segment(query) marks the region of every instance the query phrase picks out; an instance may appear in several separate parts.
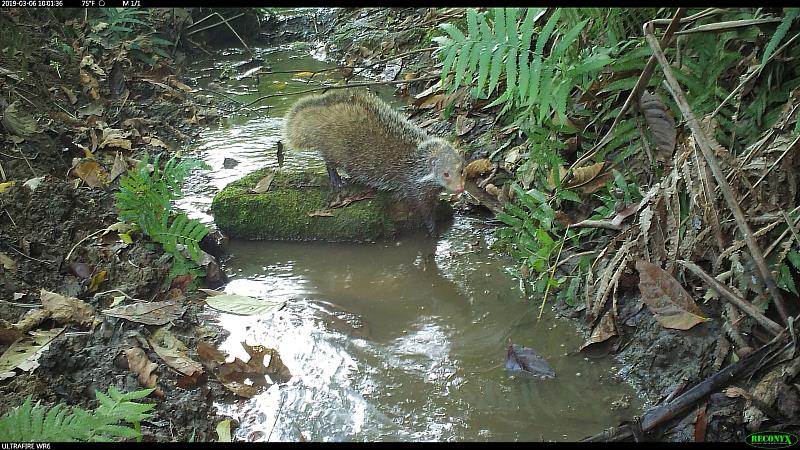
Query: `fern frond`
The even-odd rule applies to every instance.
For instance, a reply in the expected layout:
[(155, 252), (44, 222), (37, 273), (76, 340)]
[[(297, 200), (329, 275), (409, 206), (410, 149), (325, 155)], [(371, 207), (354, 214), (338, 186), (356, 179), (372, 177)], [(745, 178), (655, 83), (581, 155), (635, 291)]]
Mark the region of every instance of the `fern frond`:
[(793, 21), (800, 13), (800, 8), (786, 8), (786, 14), (771, 38), (762, 56), (761, 65), (762, 69), (766, 64), (767, 60), (772, 56), (772, 54), (786, 35)]

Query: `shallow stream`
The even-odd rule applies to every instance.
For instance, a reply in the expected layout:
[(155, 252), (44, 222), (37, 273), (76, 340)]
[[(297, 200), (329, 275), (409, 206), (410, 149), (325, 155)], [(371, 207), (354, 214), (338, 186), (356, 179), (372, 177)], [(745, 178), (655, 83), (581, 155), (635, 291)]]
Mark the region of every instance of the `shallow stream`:
[[(591, 361), (576, 351), (582, 340), (570, 322), (554, 319), (548, 307), (537, 322), (539, 302), (524, 299), (516, 279), (506, 270), (514, 262), (489, 250), (493, 232), (478, 219), (459, 216), (437, 241), (419, 234), (367, 245), (230, 240), (227, 250), (232, 257), (225, 265), (232, 277), (226, 292), (287, 301), (286, 308), (267, 316), (237, 316), (217, 313), (210, 317), (232, 333), (221, 349), (246, 360), (240, 341), (276, 348), (293, 375), (290, 381), (245, 401), (217, 404), (221, 413), (238, 419), (237, 437), (251, 441), (498, 440), (579, 440), (634, 415), (640, 404), (631, 387), (614, 379), (610, 360)], [(258, 104), (249, 116), (238, 115), (204, 131), (194, 151), (214, 169), (193, 176), (185, 187), (186, 198), (178, 205), (193, 217), (212, 222), (207, 212), (214, 194), (229, 183), (260, 167), (277, 167), (276, 145), (281, 133), (282, 117), (297, 96), (278, 96)], [(193, 69), (198, 85), (247, 102), (263, 95), (316, 87), (316, 82), (286, 74), (262, 76), (257, 84), (253, 77), (219, 79), (220, 74), (251, 57), (236, 49), (194, 62)], [(556, 370), (557, 378), (545, 381), (504, 369), (507, 338), (541, 353)], [(329, 66), (305, 50), (288, 48), (253, 49), (274, 70), (315, 70)], [(287, 152), (284, 167), (288, 169), (324, 165), (315, 153)], [(378, 93), (398, 107), (403, 102), (391, 99), (392, 88)], [(223, 168), (224, 158), (237, 160), (235, 167)]]

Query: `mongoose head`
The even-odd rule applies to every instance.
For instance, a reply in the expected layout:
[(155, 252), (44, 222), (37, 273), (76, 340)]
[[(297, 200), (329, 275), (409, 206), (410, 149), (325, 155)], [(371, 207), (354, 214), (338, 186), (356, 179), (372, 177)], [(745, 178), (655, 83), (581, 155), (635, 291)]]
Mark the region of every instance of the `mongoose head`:
[(427, 153), (430, 170), (420, 181), (431, 181), (443, 187), (450, 192), (460, 193), (464, 191), (464, 177), (463, 173), (464, 163), (464, 159), (456, 149), (454, 149), (450, 143), (443, 139), (437, 138), (431, 138), (420, 143), (419, 148), (423, 155)]

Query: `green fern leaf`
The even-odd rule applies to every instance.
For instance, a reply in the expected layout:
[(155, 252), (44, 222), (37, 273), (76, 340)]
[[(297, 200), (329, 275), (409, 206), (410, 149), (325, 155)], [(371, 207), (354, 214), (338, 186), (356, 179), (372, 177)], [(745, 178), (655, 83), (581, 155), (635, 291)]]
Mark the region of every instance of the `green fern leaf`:
[(515, 49), (518, 45), (517, 20), (518, 8), (505, 8), (506, 16), (505, 22), (506, 26), (506, 32), (509, 46)]
[(453, 81), (453, 90), (458, 89), (462, 78), (463, 77), (469, 61), (470, 51), (473, 44), (473, 41), (467, 41), (459, 51), (459, 54), (456, 62), (456, 66), (455, 73)]
[(491, 95), (494, 91), (498, 83), (503, 67), (503, 58), (505, 54), (506, 47), (502, 45), (497, 45), (493, 51), (492, 61), (490, 67), (490, 75), (487, 93)]
[(576, 25), (565, 34), (561, 40), (556, 46), (550, 56), (551, 58), (556, 59), (560, 58), (568, 47), (572, 45), (584, 28), (589, 21), (589, 19), (585, 19)]
[(441, 79), (443, 85), (445, 80), (451, 69), (456, 57), (458, 50), (457, 46), (455, 44), (445, 49), (443, 65), (441, 75)]
[(466, 12), (467, 23), (468, 31), (468, 35), (472, 38), (477, 37), (479, 33), (478, 26), (477, 11), (473, 8), (468, 8)]
[(557, 8), (550, 17), (541, 31), (538, 35), (536, 41), (535, 54), (543, 55), (545, 45), (549, 39), (551, 34), (555, 27), (561, 14), (562, 9)]
[(530, 78), (530, 66), (528, 62), (527, 52), (523, 52), (521, 51), (518, 58), (519, 58), (518, 64), (519, 70), (519, 97), (521, 102), (524, 102), (526, 99), (526, 94), (528, 90), (529, 86)]
[(517, 90), (517, 47), (511, 47), (506, 59), (506, 74), (507, 78), (506, 85), (506, 89), (511, 92), (511, 96), (513, 97), (513, 93)]
[(466, 41), (466, 38), (462, 31), (454, 25), (450, 23), (444, 23), (437, 26), (444, 31), (455, 41), (462, 44)]
[(786, 14), (773, 35), (764, 51), (761, 62), (761, 68), (765, 66), (767, 61), (786, 35), (792, 23), (800, 12), (800, 8), (786, 8)]
[(481, 49), (480, 57), (478, 65), (478, 80), (475, 89), (476, 95), (482, 95), (484, 86), (486, 83), (489, 71), (490, 61), (492, 55), (491, 48), (485, 43), (483, 43)]
[(494, 18), (495, 21), (494, 26), (494, 33), (496, 37), (496, 41), (502, 45), (506, 44), (507, 35), (506, 31), (505, 16), (505, 12), (503, 8), (493, 8)]
[(539, 89), (541, 78), (542, 58), (540, 54), (536, 53), (531, 63), (530, 74), (530, 83), (526, 105), (534, 105), (539, 103)]

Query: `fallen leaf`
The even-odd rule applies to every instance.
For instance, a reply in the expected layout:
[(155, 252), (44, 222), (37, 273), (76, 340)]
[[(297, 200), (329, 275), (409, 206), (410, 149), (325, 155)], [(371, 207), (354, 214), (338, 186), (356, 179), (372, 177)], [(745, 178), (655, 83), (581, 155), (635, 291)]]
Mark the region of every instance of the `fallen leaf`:
[(163, 325), (177, 319), (183, 315), (185, 308), (173, 302), (165, 301), (160, 302), (141, 302), (130, 305), (121, 306), (103, 311), (101, 312), (107, 316), (120, 318), (139, 323), (150, 325)]
[(226, 419), (219, 422), (216, 427), (216, 431), (218, 435), (218, 442), (232, 442), (231, 433), (231, 419)]
[(211, 307), (220, 311), (242, 315), (266, 314), (273, 311), (278, 310), (284, 306), (285, 301), (276, 301), (264, 300), (242, 295), (234, 294), (224, 294), (209, 297), (205, 299), (206, 303)]
[(203, 372), (202, 365), (188, 357), (188, 349), (184, 343), (170, 332), (166, 327), (161, 327), (148, 338), (148, 341), (157, 355), (170, 367), (182, 374), (190, 377)]
[(106, 171), (102, 168), (98, 162), (90, 160), (83, 160), (73, 169), (73, 173), (81, 179), (88, 185), (92, 187), (102, 187), (108, 184), (109, 180), (109, 176)]
[(333, 208), (332, 209), (344, 207), (350, 204), (355, 202), (374, 198), (376, 194), (372, 191), (368, 191), (366, 192), (346, 197), (329, 205), (329, 208)]
[(13, 180), (11, 181), (0, 183), (0, 194), (5, 192), (8, 188), (12, 187), (15, 183)]
[(677, 132), (674, 119), (669, 113), (666, 107), (658, 96), (645, 91), (642, 95), (639, 103), (640, 109), (644, 116), (649, 126), (656, 144), (657, 150), (656, 160), (662, 163), (671, 159), (675, 149)]
[(114, 181), (118, 176), (124, 173), (129, 169), (129, 165), (126, 159), (122, 156), (121, 152), (116, 152), (115, 158), (111, 172), (109, 176), (109, 183)]
[(416, 104), (419, 109), (428, 109), (433, 108), (441, 99), (445, 98), (445, 94), (441, 93), (429, 96), (421, 101), (415, 102), (415, 106)]
[(89, 325), (93, 321), (95, 313), (93, 307), (79, 299), (72, 297), (67, 297), (60, 294), (41, 289), (40, 294), (41, 302), (45, 310), (49, 312), (52, 318), (61, 324), (73, 322), (83, 325)]
[(492, 171), (494, 167), (494, 165), (489, 159), (483, 158), (471, 162), (464, 167), (463, 172), (466, 179), (471, 179), (476, 177)]
[(85, 86), (86, 91), (92, 100), (97, 100), (100, 98), (99, 91), (99, 85), (96, 79), (89, 74), (87, 70), (80, 69), (80, 76), (81, 84)]
[(198, 288), (197, 290), (204, 293), (208, 296), (213, 296), (224, 295), (225, 293), (220, 291), (212, 290), (213, 289)]
[(314, 72), (306, 71), (304, 72), (299, 72), (294, 74), (293, 76), (299, 78), (311, 78), (317, 74), (317, 72)]
[(579, 349), (581, 351), (592, 345), (604, 342), (613, 337), (618, 335), (615, 318), (611, 310), (608, 310), (602, 317), (593, 330), (590, 336)]
[(159, 147), (163, 148), (168, 149), (168, 147), (164, 142), (157, 138), (153, 137), (143, 137), (142, 139), (145, 144), (148, 144), (155, 147)]
[(63, 332), (66, 328), (57, 328), (46, 331), (30, 332), (31, 336), (23, 336), (16, 340), (0, 357), (0, 380), (10, 378), (16, 375), (14, 369), (20, 369), (27, 372), (35, 370), (39, 365), (38, 360), (47, 348), (50, 342)]
[[(221, 364), (218, 377), (226, 388), (243, 397), (250, 398), (272, 383), (272, 378), (267, 379), (268, 375), (276, 377), (276, 382), (284, 382), (291, 378), (288, 368), (283, 364), (276, 350), (267, 348), (259, 345), (250, 346), (242, 342), (243, 349), (251, 356), (247, 363), (236, 357), (233, 362)], [(266, 356), (270, 356), (270, 361), (268, 365), (263, 364)]]
[(149, 360), (144, 350), (138, 347), (133, 347), (124, 351), (128, 362), (129, 370), (136, 375), (140, 385), (146, 388), (155, 388), (154, 394), (163, 398), (163, 394), (157, 385), (157, 375), (153, 373), (158, 366)]
[(334, 217), (334, 213), (330, 211), (323, 211), (325, 210), (320, 211), (307, 212), (305, 216), (312, 217)]
[(7, 106), (2, 114), (0, 114), (0, 125), (10, 134), (22, 138), (18, 141), (20, 142), (37, 131), (37, 123), (35, 119), (18, 110), (18, 102), (13, 102)]
[(103, 134), (102, 139), (97, 148), (115, 147), (127, 150), (131, 150), (132, 143), (127, 137), (129, 133), (119, 129), (106, 128), (102, 130)]
[(199, 358), (208, 368), (213, 369), (226, 362), (226, 355), (211, 344), (204, 341), (197, 342), (196, 350)]
[(63, 86), (59, 86), (64, 93), (68, 100), (71, 105), (75, 105), (77, 102), (77, 98), (75, 95), (71, 90), (66, 87), (62, 85)]
[(0, 252), (0, 265), (6, 270), (13, 272), (17, 271), (17, 265), (15, 261), (4, 253)]
[(513, 345), (509, 338), (508, 343), (505, 367), (513, 371), (523, 371), (543, 379), (555, 378), (555, 371), (543, 357), (530, 348), (514, 344)]
[(659, 323), (666, 328), (687, 330), (700, 323), (712, 320), (702, 316), (702, 312), (695, 302), (675, 278), (659, 267), (647, 261), (639, 260), (636, 264), (636, 268), (640, 275), (639, 287), (643, 301)]
[(106, 280), (107, 275), (107, 271), (103, 270), (92, 276), (89, 286), (89, 292), (95, 292), (98, 288), (101, 283)]
[(270, 173), (261, 179), (251, 191), (251, 192), (259, 194), (264, 193), (268, 191), (274, 178), (274, 174)]
[(464, 115), (459, 115), (456, 120), (455, 128), (457, 136), (462, 136), (468, 133), (476, 126), (477, 120), (471, 119)]

